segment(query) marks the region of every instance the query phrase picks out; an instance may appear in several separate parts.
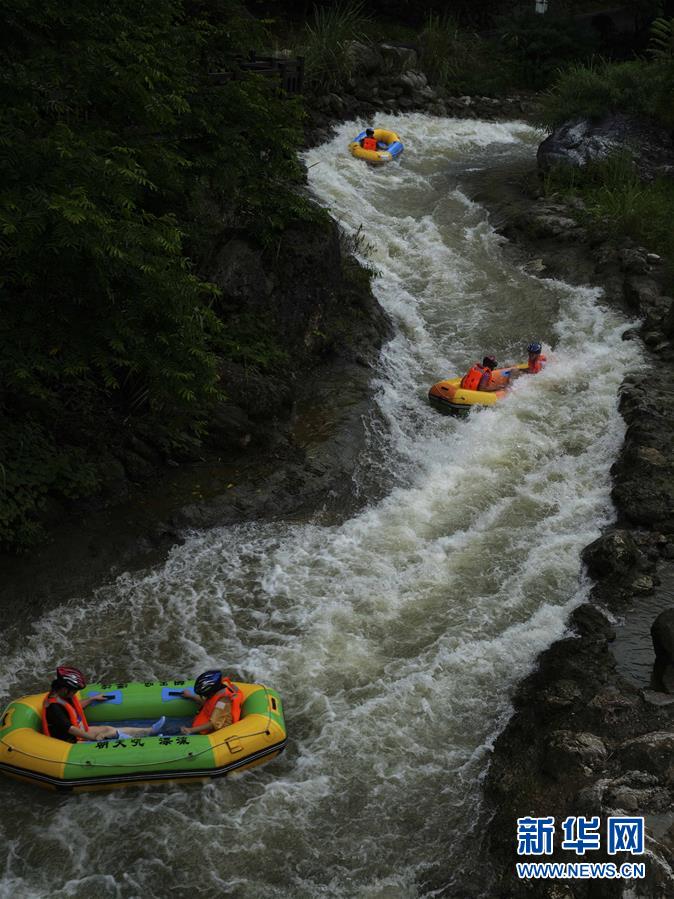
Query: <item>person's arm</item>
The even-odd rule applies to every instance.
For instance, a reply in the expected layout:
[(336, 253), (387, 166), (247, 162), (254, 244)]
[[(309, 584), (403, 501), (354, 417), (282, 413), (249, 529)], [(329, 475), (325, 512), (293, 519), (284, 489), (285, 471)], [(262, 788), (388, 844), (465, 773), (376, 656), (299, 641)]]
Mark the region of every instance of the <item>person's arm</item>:
[(192, 727), (181, 727), (180, 730), (181, 734), (205, 734), (213, 731), (213, 726), (210, 721), (198, 726)]
[(182, 697), (193, 701), (197, 703), (201, 708), (206, 700), (191, 691), (186, 689), (182, 691)]
[(95, 739), (89, 732), (82, 729), (78, 727), (71, 725), (68, 730), (69, 734), (78, 738), (78, 739), (91, 740)]
[(85, 708), (95, 701), (102, 702), (108, 701), (108, 696), (102, 693), (98, 693), (82, 699), (80, 701), (82, 708)]

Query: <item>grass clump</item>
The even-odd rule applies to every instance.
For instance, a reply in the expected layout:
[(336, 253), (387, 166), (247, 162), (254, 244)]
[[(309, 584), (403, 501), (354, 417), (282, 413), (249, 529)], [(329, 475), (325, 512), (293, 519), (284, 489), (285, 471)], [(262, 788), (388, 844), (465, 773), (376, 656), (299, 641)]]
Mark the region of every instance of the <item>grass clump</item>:
[(430, 83), (436, 88), (450, 94), (479, 94), (493, 96), (502, 93), (505, 85), (511, 82), (511, 65), (498, 46), (461, 29), (456, 20), (446, 13), (441, 15), (431, 12), (419, 37), (420, 64)]
[(576, 197), (583, 201), (585, 225), (618, 238), (627, 236), (664, 258), (670, 270), (674, 269), (674, 231), (671, 226), (674, 216), (674, 180), (662, 178), (649, 182), (640, 181), (630, 152), (619, 152), (603, 161), (591, 163), (582, 169), (559, 167), (546, 174), (545, 189), (547, 196)]
[(364, 0), (338, 0), (333, 6), (314, 6), (313, 21), (306, 26), (302, 49), (304, 54), (307, 79), (315, 91), (329, 92), (341, 87), (353, 72), (354, 61), (349, 46), (352, 41), (366, 41), (366, 27), (369, 20)]

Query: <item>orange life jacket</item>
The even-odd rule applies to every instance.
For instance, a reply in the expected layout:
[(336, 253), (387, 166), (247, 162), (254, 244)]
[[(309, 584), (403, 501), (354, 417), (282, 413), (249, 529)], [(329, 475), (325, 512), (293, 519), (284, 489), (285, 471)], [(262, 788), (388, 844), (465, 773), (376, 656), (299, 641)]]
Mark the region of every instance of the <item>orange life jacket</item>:
[(539, 373), (543, 368), (547, 360), (546, 356), (543, 354), (538, 354), (533, 364), (529, 358), (527, 372), (530, 373)]
[(365, 137), (362, 142), (363, 149), (368, 150), (377, 150), (377, 139), (369, 137)]
[(228, 678), (223, 678), (223, 688), (207, 699), (192, 723), (192, 727), (198, 726), (209, 723), (214, 709), (218, 701), (224, 697), (231, 702), (232, 710), (232, 723), (239, 721), (241, 717), (241, 708), (243, 700), (243, 695), (240, 689)]
[[(44, 701), (42, 709), (42, 723), (43, 733), (48, 736), (52, 736), (49, 730), (47, 715), (47, 709), (50, 704), (58, 704), (64, 707), (68, 714), (72, 726), (88, 731), (89, 727), (82, 706), (78, 697), (73, 695), (71, 703), (57, 696), (47, 695)], [(84, 739), (78, 736), (77, 740), (81, 741)]]
[(460, 387), (467, 390), (478, 390), (479, 388), (480, 382), (485, 372), (489, 373), (489, 377), (488, 386), (492, 381), (492, 374), (489, 368), (478, 363), (476, 363), (461, 380)]

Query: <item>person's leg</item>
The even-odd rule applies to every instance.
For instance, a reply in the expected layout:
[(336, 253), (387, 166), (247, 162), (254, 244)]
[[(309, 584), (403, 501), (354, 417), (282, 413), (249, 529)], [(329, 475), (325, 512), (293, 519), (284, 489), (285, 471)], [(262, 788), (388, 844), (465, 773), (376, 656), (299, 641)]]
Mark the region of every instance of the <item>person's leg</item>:
[(96, 726), (90, 726), (87, 732), (90, 740), (95, 741), (102, 741), (114, 739), (117, 737), (117, 729), (111, 726), (103, 725), (98, 725)]
[(150, 727), (132, 727), (122, 726), (121, 729), (125, 735), (132, 737), (155, 736), (159, 734), (165, 723), (165, 717), (163, 716)]

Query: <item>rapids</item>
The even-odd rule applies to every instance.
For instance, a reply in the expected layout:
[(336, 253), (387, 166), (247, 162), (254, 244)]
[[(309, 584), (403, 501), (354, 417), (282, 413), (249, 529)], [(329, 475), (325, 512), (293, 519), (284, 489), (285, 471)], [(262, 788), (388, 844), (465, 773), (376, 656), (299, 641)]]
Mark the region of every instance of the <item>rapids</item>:
[[(510, 695), (542, 649), (563, 633), (567, 613), (588, 594), (578, 555), (612, 517), (609, 471), (624, 434), (616, 397), (624, 372), (640, 362), (635, 343), (620, 339), (629, 323), (602, 303), (600, 291), (533, 277), (509, 260), (483, 209), (461, 191), (465, 172), (533, 158), (539, 135), (523, 123), (498, 124), (407, 115), (393, 123), (406, 144), (402, 160), (374, 170), (345, 152), (358, 124), (340, 126), (335, 139), (306, 153), (311, 190), (352, 235), (363, 224), (362, 258), (377, 271), (373, 287), (397, 331), (382, 353), (368, 447), (353, 478), (365, 502), (359, 514), (346, 518), (337, 508), (308, 521), (264, 522), (194, 533), (157, 569), (122, 576), (112, 583), (13, 627), (2, 639), (0, 697), (44, 689), (57, 663), (77, 664), (93, 678), (149, 679), (192, 674), (221, 663), (243, 680), (260, 680), (278, 688), (284, 701), (290, 741), (284, 756), (253, 772), (199, 787), (177, 787), (74, 796), (53, 795), (3, 779), (0, 897), (217, 897), (393, 897), (489, 895), (489, 875), (481, 860), (480, 785), (495, 736), (508, 717)], [(535, 378), (521, 378), (507, 401), (459, 421), (431, 411), (424, 397), (432, 381), (464, 370), (486, 351), (504, 363), (521, 360), (531, 339), (545, 342), (549, 367)]]

